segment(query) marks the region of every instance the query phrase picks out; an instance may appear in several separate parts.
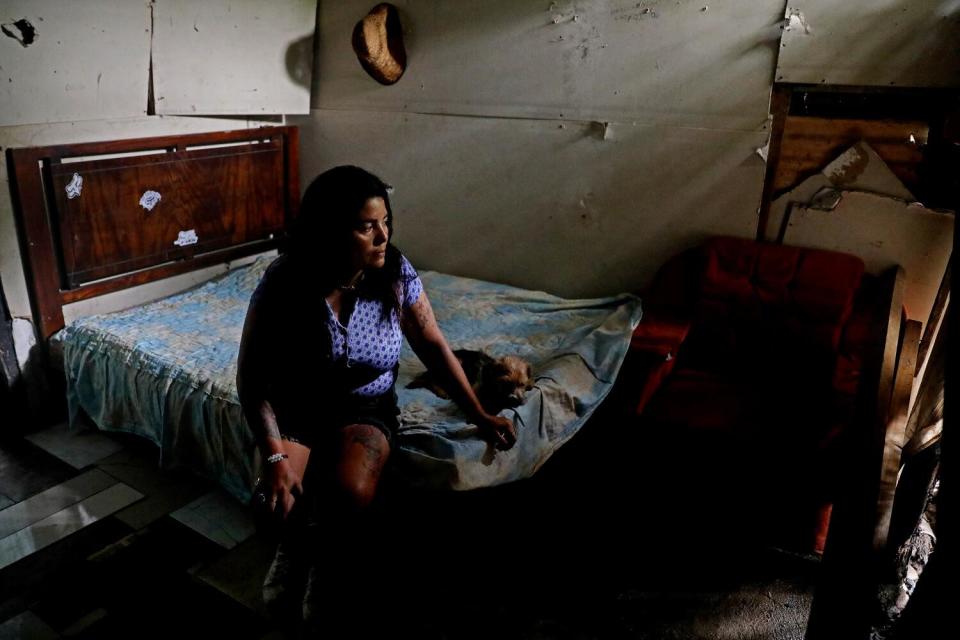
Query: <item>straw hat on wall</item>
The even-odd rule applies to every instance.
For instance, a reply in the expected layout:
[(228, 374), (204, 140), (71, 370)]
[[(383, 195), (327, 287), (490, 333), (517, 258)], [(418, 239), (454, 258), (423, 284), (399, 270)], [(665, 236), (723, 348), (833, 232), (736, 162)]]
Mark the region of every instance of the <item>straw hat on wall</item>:
[(354, 28), (352, 40), (353, 47), (363, 68), (375, 79), (382, 84), (389, 85), (395, 83), (404, 73), (406, 62), (406, 54), (403, 43), (401, 26), (397, 8), (390, 3), (382, 3), (375, 6)]

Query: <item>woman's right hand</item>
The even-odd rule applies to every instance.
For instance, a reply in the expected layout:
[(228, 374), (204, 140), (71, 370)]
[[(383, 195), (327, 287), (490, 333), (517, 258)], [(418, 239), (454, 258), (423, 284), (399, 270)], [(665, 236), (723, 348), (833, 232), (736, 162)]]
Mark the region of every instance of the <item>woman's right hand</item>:
[(484, 413), (477, 418), (476, 422), (481, 431), (481, 434), (499, 450), (507, 450), (513, 447), (516, 442), (517, 436), (515, 428), (512, 421), (502, 416), (495, 416)]
[(267, 465), (266, 474), (268, 481), (267, 486), (269, 493), (266, 497), (270, 511), (277, 514), (286, 519), (292, 509), (296, 499), (302, 495), (303, 490), (301, 477), (294, 469), (288, 459), (282, 459), (278, 462)]
[(288, 440), (284, 440), (279, 448), (271, 447), (272, 451), (268, 452), (265, 457), (271, 453), (285, 453), (289, 456), (271, 464), (265, 462), (263, 472), (264, 481), (263, 485), (265, 496), (264, 502), (270, 512), (279, 515), (282, 519), (286, 519), (293, 508), (295, 502), (303, 493), (303, 482), (310, 453), (310, 448), (299, 443)]

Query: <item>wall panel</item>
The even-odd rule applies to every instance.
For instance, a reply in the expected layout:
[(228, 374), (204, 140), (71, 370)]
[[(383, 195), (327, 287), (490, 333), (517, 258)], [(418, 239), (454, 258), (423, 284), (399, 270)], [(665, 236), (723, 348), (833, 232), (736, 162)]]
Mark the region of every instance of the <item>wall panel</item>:
[(156, 112), (162, 114), (287, 114), (308, 112), (316, 5), (316, 0), (290, 0), (270, 3), (257, 0), (158, 0), (155, 5), (153, 54)]
[(625, 1), (465, 0), (397, 2), (404, 27), (408, 64), (406, 74), (393, 86), (381, 87), (362, 70), (351, 47), (351, 30), (372, 4), (358, 0), (322, 2), (318, 26), (319, 46), (313, 104), (315, 108), (479, 115), (526, 118), (564, 118), (605, 121), (632, 121), (754, 130), (765, 125), (784, 5), (783, 0), (712, 3), (670, 0)]
[(418, 267), (513, 284), (568, 296), (591, 296), (638, 289), (646, 284), (658, 266), (678, 249), (693, 245), (711, 233), (753, 236), (765, 165), (754, 150), (766, 140), (766, 133), (613, 124), (606, 130), (592, 123), (440, 116), (360, 111), (350, 112), (317, 110), (309, 122), (293, 121), (301, 125), (302, 181), (305, 187), (316, 174), (337, 164), (355, 164), (368, 168), (393, 186), (398, 244)]
[(138, 116), (146, 113), (150, 44), (150, 11), (147, 3), (124, 0), (99, 0), (95, 2), (64, 2), (60, 0), (4, 0), (0, 5), (0, 126), (39, 123), (90, 120)]
[(787, 23), (777, 67), (777, 80), (790, 83), (922, 87), (960, 87), (960, 3), (956, 0), (873, 0), (869, 2), (853, 2), (849, 0), (790, 0), (786, 12)]

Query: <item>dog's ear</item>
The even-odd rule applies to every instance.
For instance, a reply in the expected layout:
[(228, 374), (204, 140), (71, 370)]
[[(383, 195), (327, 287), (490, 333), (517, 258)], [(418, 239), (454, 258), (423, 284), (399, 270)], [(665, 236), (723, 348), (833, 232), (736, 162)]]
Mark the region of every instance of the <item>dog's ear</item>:
[(532, 368), (530, 364), (526, 362), (525, 371), (526, 375), (526, 379), (525, 386), (527, 390), (531, 389), (533, 387), (533, 383)]

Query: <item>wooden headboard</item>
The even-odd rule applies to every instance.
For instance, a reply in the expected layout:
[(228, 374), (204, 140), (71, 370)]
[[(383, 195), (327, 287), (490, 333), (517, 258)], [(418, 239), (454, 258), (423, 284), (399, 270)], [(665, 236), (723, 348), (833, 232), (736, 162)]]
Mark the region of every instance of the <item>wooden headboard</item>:
[(7, 149), (9, 173), (34, 318), (39, 334), (45, 339), (64, 326), (62, 308), (66, 304), (268, 250), (278, 245), (296, 214), (299, 202), (298, 140), (296, 127), (270, 127), (254, 129), (15, 149)]

